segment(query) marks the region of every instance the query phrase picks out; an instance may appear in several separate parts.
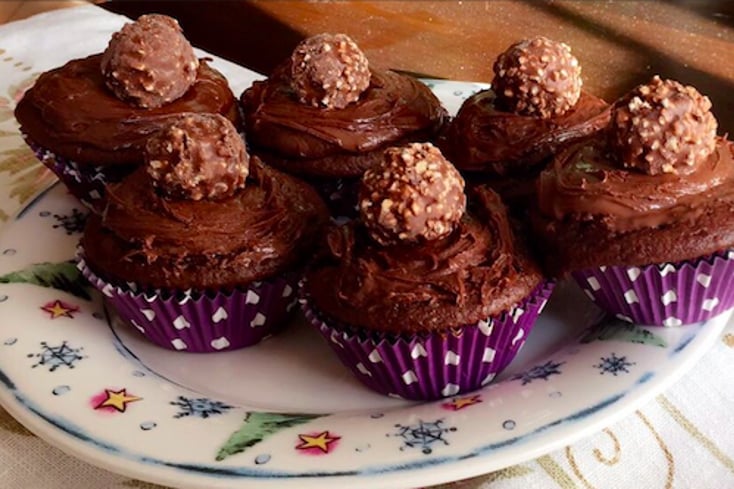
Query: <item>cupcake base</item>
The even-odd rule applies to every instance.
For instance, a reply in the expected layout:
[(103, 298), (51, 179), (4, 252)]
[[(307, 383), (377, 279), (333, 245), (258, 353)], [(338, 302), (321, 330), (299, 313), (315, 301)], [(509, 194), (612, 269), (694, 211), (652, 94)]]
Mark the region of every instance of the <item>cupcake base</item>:
[(610, 266), (573, 272), (573, 276), (584, 291), (598, 306), (624, 320), (644, 325), (672, 327), (700, 322), (720, 314), (734, 306), (734, 250), (726, 250), (702, 258), (675, 263), (657, 264), (639, 267)]
[(298, 277), (294, 274), (288, 274), (229, 291), (212, 292), (182, 291), (140, 291), (132, 283), (125, 286), (114, 285), (95, 274), (84, 261), (83, 251), (78, 251), (77, 256), (77, 266), (90, 283), (102, 293), (106, 303), (124, 321), (136, 329), (154, 344), (172, 350), (201, 353), (233, 350), (253, 345), (283, 329), (296, 303), (295, 288)]
[(461, 326), (441, 332), (407, 336), (397, 336), (359, 330), (340, 323), (314, 308), (306, 293), (302, 292), (301, 305), (307, 319), (318, 330), (340, 359), (364, 385), (387, 396), (418, 400), (428, 400), (451, 396), (476, 389), (487, 384), (508, 365), (519, 351), (552, 293), (554, 282), (543, 282), (523, 301), (509, 311), (474, 324)]

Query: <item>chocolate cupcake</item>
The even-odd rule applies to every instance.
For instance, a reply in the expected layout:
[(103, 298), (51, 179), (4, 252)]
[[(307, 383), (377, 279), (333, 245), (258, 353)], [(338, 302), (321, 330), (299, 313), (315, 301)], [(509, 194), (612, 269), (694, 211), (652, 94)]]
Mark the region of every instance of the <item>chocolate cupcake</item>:
[(638, 86), (614, 105), (609, 131), (593, 139), (566, 149), (557, 156), (552, 166), (540, 175), (538, 210), (534, 218), (534, 226), (542, 238), (549, 268), (559, 274), (573, 273), (580, 285), (597, 304), (624, 319), (648, 325), (672, 326), (702, 321), (734, 306), (734, 266), (730, 249), (734, 244), (734, 144), (716, 135), (717, 124), (709, 100), (692, 87), (654, 77), (651, 82)]
[(118, 181), (143, 163), (143, 147), (149, 135), (168, 125), (170, 116), (187, 112), (220, 113), (237, 124), (239, 115), (236, 100), (223, 76), (204, 61), (197, 58), (175, 19), (160, 15), (145, 15), (113, 35), (105, 52), (69, 62), (63, 66), (42, 74), (17, 105), (15, 114), (26, 140), (42, 162), (54, 172), (73, 194), (88, 204), (100, 204), (106, 182)]
[(540, 36), (513, 44), (497, 58), (493, 66), (494, 76), (491, 89), (478, 92), (466, 100), (455, 117), (440, 145), (452, 162), (472, 181), (487, 183), (500, 193), (509, 205), (525, 207), (532, 199), (537, 175), (561, 147), (598, 131), (606, 126), (609, 120), (608, 103), (582, 90), (581, 67), (568, 46)]
[(485, 385), (510, 362), (523, 343), (552, 290), (552, 283), (547, 282), (513, 231), (499, 197), (488, 188), (477, 188), (467, 205), (463, 180), (457, 170), (431, 144), (415, 144), (386, 150), (383, 161), (364, 173), (359, 194), (360, 218), (328, 232), (328, 249), (309, 269), (302, 285), (302, 303), (306, 316), (357, 378), (369, 387), (384, 394), (413, 399), (431, 399), (449, 396)]
[(431, 140), (438, 132), (448, 116), (433, 93), (422, 83), (412, 78), (370, 67), (365, 56), (354, 42), (344, 34), (321, 34), (305, 40), (296, 47), (291, 57), (280, 65), (266, 80), (254, 83), (241, 97), (248, 140), (253, 152), (266, 162), (286, 172), (300, 176), (316, 186), (336, 214), (354, 214), (357, 184), (364, 171), (380, 161), (386, 147), (406, 142)]
[(251, 345), (281, 328), (295, 302), (298, 270), (310, 255), (312, 246), (328, 218), (328, 212), (316, 192), (304, 183), (265, 166), (255, 157), (249, 159), (242, 140), (233, 125), (223, 115), (185, 114), (168, 119), (170, 125), (149, 138), (145, 152), (146, 164), (119, 183), (108, 185), (107, 205), (101, 215), (91, 214), (83, 235), (78, 256), (80, 269), (117, 313), (156, 344), (167, 348), (197, 352), (228, 350)]

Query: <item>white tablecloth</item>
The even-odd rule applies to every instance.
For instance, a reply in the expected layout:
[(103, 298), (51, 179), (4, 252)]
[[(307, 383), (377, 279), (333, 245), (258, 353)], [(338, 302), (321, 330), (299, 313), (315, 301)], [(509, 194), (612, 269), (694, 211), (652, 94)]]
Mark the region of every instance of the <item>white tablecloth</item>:
[[(582, 441), (534, 460), (473, 479), (440, 486), (455, 489), (608, 488), (734, 488), (734, 328), (730, 328), (696, 366), (668, 390), (625, 419)], [(35, 163), (17, 133), (12, 110), (19, 96), (37, 74), (61, 64), (67, 60), (103, 50), (111, 33), (124, 24), (124, 19), (91, 5), (49, 13), (0, 27), (0, 157), (0, 172), (11, 172), (18, 182), (14, 194), (0, 196), (0, 219), (5, 219), (38, 189), (51, 181), (52, 177)], [(29, 433), (0, 408), (0, 488), (24, 489), (153, 488), (157, 486), (116, 475), (72, 458)], [(235, 93), (239, 94), (253, 78), (253, 73), (218, 59), (214, 64), (228, 77)]]

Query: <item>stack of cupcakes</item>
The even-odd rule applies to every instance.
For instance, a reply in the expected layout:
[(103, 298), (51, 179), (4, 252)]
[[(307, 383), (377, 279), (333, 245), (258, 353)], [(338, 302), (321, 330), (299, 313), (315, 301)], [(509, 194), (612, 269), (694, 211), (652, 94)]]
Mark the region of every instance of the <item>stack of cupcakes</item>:
[(105, 52), (69, 62), (61, 67), (42, 74), (17, 105), (15, 114), (27, 142), (44, 164), (51, 169), (76, 197), (93, 209), (100, 210), (106, 182), (117, 182), (140, 166), (147, 137), (168, 125), (168, 117), (187, 112), (214, 113), (221, 114), (237, 125), (239, 121), (237, 102), (224, 77), (202, 60), (198, 60), (175, 19), (160, 15), (145, 15), (113, 35)]

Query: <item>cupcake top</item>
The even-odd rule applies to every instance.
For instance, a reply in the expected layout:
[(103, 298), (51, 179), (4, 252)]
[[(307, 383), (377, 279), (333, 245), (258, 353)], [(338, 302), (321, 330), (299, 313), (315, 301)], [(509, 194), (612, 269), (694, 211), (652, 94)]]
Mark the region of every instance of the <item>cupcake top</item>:
[[(614, 105), (609, 132), (565, 150), (556, 157), (552, 166), (541, 174), (538, 195), (539, 215), (542, 231), (561, 247), (573, 242), (574, 251), (559, 262), (561, 267), (572, 270), (602, 265), (641, 265), (660, 262), (685, 260), (708, 254), (734, 245), (734, 162), (732, 143), (716, 136), (716, 120), (710, 111), (711, 102), (694, 88), (656, 77), (648, 83), (638, 86)], [(579, 247), (588, 246), (589, 252), (580, 251)]]
[(206, 63), (197, 59), (175, 20), (161, 15), (145, 15), (113, 35), (106, 52), (81, 59), (73, 60), (61, 67), (42, 74), (18, 104), (15, 114), (24, 131), (31, 139), (62, 157), (84, 164), (136, 164), (142, 161), (144, 145), (149, 135), (167, 125), (167, 116), (188, 112), (220, 113), (236, 123), (238, 117), (237, 104), (225, 78)]
[[(319, 310), (346, 324), (394, 334), (438, 331), (476, 322), (509, 309), (529, 294), (543, 279), (538, 269), (514, 235), (499, 197), (486, 187), (477, 189), (467, 207), (463, 192), (464, 182), (453, 168), (431, 144), (415, 144), (386, 151), (384, 164), (368, 171), (363, 178), (360, 199), (360, 219), (332, 229), (327, 235), (328, 251), (308, 273), (307, 292)], [(442, 203), (444, 212), (440, 218), (433, 207)], [(401, 160), (407, 169), (398, 164)]]
[(275, 163), (288, 158), (282, 166), (292, 172), (330, 176), (358, 176), (374, 162), (344, 168), (343, 155), (362, 155), (408, 138), (422, 139), (434, 135), (445, 121), (446, 113), (438, 100), (425, 85), (412, 78), (372, 68), (354, 41), (344, 34), (322, 34), (307, 39), (297, 46), (291, 57), (274, 70), (267, 80), (256, 82), (241, 95), (249, 143), (259, 152), (271, 154)]
[(147, 165), (140, 168), (120, 183), (108, 186), (108, 203), (102, 216), (91, 216), (82, 239), (86, 260), (95, 272), (114, 282), (132, 282), (148, 288), (203, 289), (230, 288), (266, 278), (302, 265), (328, 217), (325, 207), (315, 192), (306, 184), (266, 167), (256, 157), (248, 159), (243, 143), (232, 124), (220, 115), (183, 114), (170, 121), (170, 126), (154, 136), (146, 147)]
[(609, 119), (608, 105), (602, 100), (582, 91), (581, 67), (567, 45), (540, 36), (513, 44), (497, 58), (493, 66), (494, 76), (491, 90), (480, 91), (465, 101), (451, 126), (444, 146), (457, 166), (464, 170), (488, 172), (500, 176), (522, 173), (545, 160), (562, 145), (595, 132), (606, 126)]

